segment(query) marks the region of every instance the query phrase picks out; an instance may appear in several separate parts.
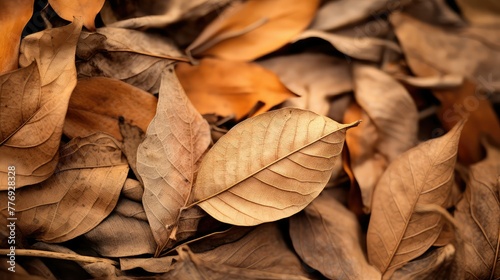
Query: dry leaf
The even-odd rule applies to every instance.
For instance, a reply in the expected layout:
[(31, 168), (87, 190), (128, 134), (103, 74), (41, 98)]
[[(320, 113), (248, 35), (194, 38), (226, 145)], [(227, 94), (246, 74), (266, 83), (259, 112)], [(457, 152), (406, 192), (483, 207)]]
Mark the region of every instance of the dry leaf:
[[(76, 83), (76, 72), (74, 64), (75, 47), (81, 28), (81, 23), (77, 21), (66, 26), (47, 30), (32, 34), (24, 38), (21, 47), (20, 66), (27, 67), (10, 74), (6, 74), (0, 78), (3, 85), (0, 89), (1, 99), (6, 101), (2, 105), (2, 111), (6, 108), (13, 108), (9, 112), (14, 118), (1, 114), (2, 136), (0, 143), (0, 189), (7, 190), (7, 167), (11, 165), (16, 166), (16, 186), (19, 187), (40, 182), (46, 179), (53, 173), (58, 161), (58, 149), (68, 102), (72, 91)], [(8, 135), (5, 135), (4, 127), (9, 127)], [(38, 70), (31, 66), (35, 60)], [(26, 83), (19, 81), (23, 78), (27, 78)], [(37, 86), (38, 78), (41, 88)], [(39, 72), (39, 78), (35, 77)], [(10, 76), (13, 80), (9, 81)], [(14, 126), (15, 130), (11, 131)]]
[(461, 261), (459, 265), (464, 271), (463, 279), (496, 279), (500, 277), (500, 261), (499, 257), (500, 235), (500, 150), (487, 144), (486, 146), (488, 153), (486, 159), (470, 167), (470, 174), (465, 193), (463, 198), (458, 204), (455, 213), (455, 217), (460, 225), (459, 231), (460, 235), (464, 240), (458, 244), (458, 253)]
[(441, 90), (434, 90), (434, 94), (440, 101), (441, 105), (437, 113), (439, 118), (445, 129), (449, 130), (462, 118), (468, 117), (468, 122), (464, 125), (463, 132), (461, 136), (458, 151), (458, 157), (461, 162), (469, 164), (479, 161), (483, 158), (483, 148), (481, 144), (481, 137), (486, 136), (498, 147), (500, 147), (500, 122), (497, 115), (494, 110), (492, 105), (487, 99), (487, 93), (479, 91), (476, 85), (467, 79), (460, 88)]
[(375, 188), (372, 211), (367, 236), (368, 255), (370, 262), (381, 271), (385, 279), (389, 278), (395, 270), (424, 253), (434, 242), (438, 237), (446, 221), (443, 215), (449, 215), (443, 207), (441, 212), (428, 211), (432, 208), (438, 208), (447, 205), (453, 183), (453, 173), (456, 160), (458, 141), (463, 124), (463, 120), (445, 135), (439, 138), (429, 140), (409, 150), (394, 160), (389, 166)]
[(132, 200), (137, 202), (141, 202), (144, 190), (143, 186), (142, 185), (139, 181), (133, 179), (127, 178), (125, 182), (122, 190), (121, 193), (124, 197)]
[(228, 8), (202, 32), (199, 36), (186, 50), (188, 54), (208, 56), (215, 56), (227, 60), (250, 61), (276, 50), (288, 43), (310, 23), (319, 4), (318, 0), (296, 2), (289, 0), (279, 0), (267, 1), (252, 0), (244, 2), (236, 2)]
[(344, 125), (309, 111), (291, 108), (268, 112), (241, 122), (220, 139), (208, 152), (202, 161), (193, 193), (194, 202), (213, 217), (223, 222), (238, 225), (254, 225), (287, 217), (300, 211), (318, 195), (329, 180), (335, 165), (340, 164), (340, 157), (347, 128), (357, 125), (357, 123)]
[(62, 18), (69, 21), (73, 21), (75, 17), (76, 18), (81, 17), (84, 25), (87, 29), (94, 31), (95, 29), (94, 19), (101, 9), (105, 1), (103, 0), (80, 0), (76, 1), (54, 0), (49, 0), (48, 2), (57, 14)]
[(293, 55), (279, 56), (257, 62), (261, 65), (276, 74), (287, 88), (301, 97), (292, 97), (285, 101), (284, 106), (310, 110), (321, 115), (326, 115), (329, 113), (330, 105), (328, 98), (342, 93), (352, 91), (353, 88), (349, 66), (346, 60), (335, 57), (322, 54), (312, 53), (303, 53)]
[(175, 60), (186, 60), (171, 40), (160, 35), (119, 28), (104, 27), (99, 29), (95, 32), (82, 32), (77, 49), (77, 57), (81, 59), (77, 62), (78, 78), (87, 77), (102, 76), (116, 78), (146, 91), (153, 93), (158, 92), (160, 84), (161, 74), (164, 69)]
[(369, 0), (356, 1), (348, 0), (337, 0), (335, 1), (329, 1), (322, 6), (318, 11), (309, 29), (320, 30), (331, 30), (350, 25), (364, 20), (371, 17), (377, 17), (377, 13), (386, 13), (391, 11), (400, 9), (409, 3), (411, 1), (405, 0), (393, 3), (387, 0), (375, 0), (377, 1)]
[(158, 247), (157, 256), (172, 240), (176, 240), (179, 232), (188, 231), (192, 234), (196, 229), (196, 224), (189, 223), (190, 228), (179, 228), (180, 209), (186, 206), (191, 193), (192, 186), (194, 182), (194, 174), (198, 169), (200, 159), (211, 142), (209, 125), (190, 103), (173, 71), (173, 67), (169, 67), (164, 73), (161, 86), (157, 113), (148, 128), (145, 140), (138, 148), (137, 157), (137, 169), (144, 183), (143, 204)]
[(325, 190), (309, 205), (300, 213), (290, 218), (290, 234), (295, 250), (305, 263), (311, 267), (319, 271), (325, 276), (330, 279), (380, 279), (381, 275), (375, 268), (369, 265), (363, 252), (361, 242), (362, 238), (361, 234), (361, 230), (355, 215), (336, 200), (331, 190)]
[(136, 125), (144, 132), (155, 115), (157, 103), (157, 98), (147, 92), (132, 86), (124, 82), (114, 79), (102, 77), (95, 77), (87, 79), (80, 79), (77, 84), (70, 99), (63, 130), (64, 134), (72, 138), (85, 136), (97, 132), (105, 132), (111, 135), (118, 140), (122, 141), (122, 136), (119, 125), (119, 117), (123, 117), (126, 122)]
[(131, 270), (136, 268), (140, 268), (152, 273), (164, 273), (169, 271), (176, 256), (167, 256), (169, 257), (153, 258), (120, 258), (120, 269), (124, 271)]
[(182, 85), (191, 101), (197, 110), (202, 114), (206, 114), (215, 113), (219, 115), (226, 116), (233, 114), (239, 119), (249, 113), (259, 101), (266, 103), (256, 114), (262, 113), (267, 111), (274, 106), (284, 101), (288, 98), (296, 95), (286, 88), (275, 74), (254, 63), (228, 61), (216, 59), (207, 59), (200, 60), (200, 65), (193, 66), (186, 63), (181, 63), (177, 65), (176, 72)]
[[(44, 182), (21, 189), (16, 191), (15, 213), (17, 220), (16, 225), (24, 235), (48, 242), (63, 242), (74, 238), (87, 232), (96, 226), (110, 213), (117, 203), (120, 191), (125, 181), (129, 168), (116, 140), (109, 136), (102, 134), (94, 134), (85, 138), (75, 138), (67, 144), (61, 147), (59, 163), (54, 175)], [(2, 205), (7, 206), (7, 195), (1, 195)], [(7, 208), (1, 208), (2, 212), (6, 213)]]
[(290, 250), (283, 239), (282, 234), (277, 225), (273, 223), (267, 223), (257, 227), (238, 241), (222, 245), (212, 250), (197, 254), (202, 260), (209, 263), (220, 264), (243, 268), (283, 274), (294, 275), (299, 278), (307, 276), (301, 266), (300, 261), (296, 255)]
[(125, 6), (121, 0), (107, 1), (101, 12), (101, 16), (105, 24), (109, 26), (124, 28), (135, 29), (161, 28), (183, 19), (194, 17), (199, 17), (205, 15), (214, 10), (217, 10), (233, 0), (195, 0), (187, 1), (181, 0), (159, 1), (129, 1)]
[(276, 273), (264, 271), (243, 268), (239, 268), (214, 262), (207, 262), (191, 252), (188, 247), (184, 246), (178, 249), (179, 256), (173, 270), (161, 276), (161, 279), (195, 280), (216, 279), (241, 280), (256, 280), (260, 279), (273, 280), (283, 279), (296, 280), (304, 280), (309, 278), (306, 277), (289, 273)]
[(3, 34), (8, 34), (8, 36), (4, 36), (0, 42), (0, 74), (19, 68), (18, 67), (19, 48), (21, 40), (21, 35), (24, 27), (31, 17), (33, 12), (34, 0), (23, 0), (19, 1), (0, 1), (0, 11), (1, 19), (0, 32)]
[[(403, 13), (395, 13), (390, 16), (390, 20), (403, 50), (408, 64), (413, 72), (418, 76), (439, 76), (443, 74), (456, 74), (465, 76), (477, 82), (479, 86), (489, 91), (500, 90), (500, 84), (493, 81), (493, 73), (498, 73), (497, 67), (500, 63), (499, 48), (477, 34), (469, 34), (473, 31), (469, 28), (458, 27), (452, 28), (446, 28), (429, 25)], [(476, 29), (476, 32), (480, 33), (488, 29)]]
[(358, 59), (379, 62), (383, 51), (388, 48), (397, 52), (401, 52), (400, 47), (395, 43), (391, 41), (367, 36), (354, 36), (354, 37), (331, 33), (318, 30), (306, 30), (294, 39), (293, 42), (295, 42), (310, 38), (320, 38), (330, 43), (335, 49), (348, 56)]
[[(120, 134), (122, 135), (123, 139), (123, 147), (122, 149), (129, 163), (129, 165), (138, 180), (142, 182), (140, 175), (137, 170), (137, 154), (138, 148), (145, 138), (145, 134), (144, 130), (137, 126), (129, 124), (124, 118), (120, 118), (119, 121)], [(156, 99), (155, 102), (155, 107), (153, 112), (156, 112)], [(154, 116), (150, 119), (152, 120)]]
[(153, 254), (156, 248), (156, 244), (148, 222), (133, 216), (127, 216), (117, 213), (112, 213), (96, 227), (84, 235), (86, 239), (91, 242), (91, 248), (97, 252), (102, 256), (109, 257), (118, 257), (135, 256), (145, 254)]
[(466, 19), (473, 25), (483, 26), (493, 28), (497, 28), (500, 23), (500, 3), (490, 0), (477, 0), (473, 1), (469, 0), (456, 0), (457, 4), (459, 7), (461, 12)]
[(430, 280), (453, 279), (458, 279), (456, 278), (450, 277), (450, 270), (455, 257), (455, 247), (451, 244), (446, 245), (446, 246), (433, 250), (406, 264), (394, 272), (392, 279), (405, 280)]

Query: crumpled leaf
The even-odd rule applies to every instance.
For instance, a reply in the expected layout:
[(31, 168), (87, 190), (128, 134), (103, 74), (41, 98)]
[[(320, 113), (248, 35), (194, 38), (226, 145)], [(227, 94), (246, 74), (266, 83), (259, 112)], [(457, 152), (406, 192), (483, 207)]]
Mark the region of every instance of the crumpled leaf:
[(175, 60), (187, 61), (174, 44), (169, 39), (162, 36), (138, 31), (119, 28), (103, 27), (94, 32), (82, 32), (78, 44), (76, 54), (81, 60), (77, 62), (78, 78), (101, 76), (115, 78), (152, 93), (157, 93), (159, 89), (161, 76), (162, 71)]
[(178, 223), (181, 209), (186, 206), (191, 193), (195, 173), (198, 169), (201, 158), (211, 141), (209, 125), (190, 103), (174, 73), (173, 67), (169, 67), (164, 73), (161, 86), (157, 113), (148, 128), (144, 142), (139, 146), (137, 154), (137, 169), (144, 183), (144, 193), (142, 201), (156, 242), (158, 246), (157, 256), (172, 240), (176, 240), (179, 233), (184, 232), (194, 233), (196, 229), (196, 223), (188, 223), (189, 228), (180, 228)]
[(500, 58), (498, 45), (487, 41), (499, 37), (494, 35), (485, 37), (479, 34), (489, 31), (485, 28), (481, 29), (477, 28), (475, 29), (463, 27), (449, 28), (440, 27), (431, 25), (414, 18), (403, 13), (393, 13), (389, 18), (391, 23), (394, 27), (394, 31), (403, 49), (407, 62), (412, 71), (418, 76), (438, 76), (444, 74), (458, 74), (477, 81), (480, 87), (485, 88), (490, 91), (500, 89), (500, 83), (491, 82), (493, 73), (498, 73), (497, 67), (500, 63)]
[(307, 276), (301, 266), (300, 261), (293, 251), (290, 250), (283, 239), (282, 234), (277, 225), (273, 223), (267, 223), (257, 227), (238, 241), (222, 245), (214, 249), (201, 253), (195, 254), (208, 263), (213, 263), (227, 265), (242, 268), (252, 269), (269, 272), (292, 275), (296, 275), (298, 278)]
[(256, 114), (266, 112), (274, 106), (284, 101), (288, 98), (297, 96), (284, 86), (275, 74), (263, 68), (257, 64), (249, 62), (240, 62), (206, 58), (201, 60), (199, 65), (193, 66), (186, 63), (181, 63), (177, 65), (176, 72), (183, 87), (194, 106), (201, 114), (215, 113), (219, 115), (226, 116), (234, 114), (238, 119), (249, 113), (259, 101), (264, 102), (264, 106), (257, 111)]
[(73, 21), (75, 17), (76, 18), (81, 17), (83, 21), (83, 25), (90, 30), (95, 30), (95, 26), (94, 21), (96, 16), (101, 9), (105, 1), (103, 0), (80, 0), (76, 1), (54, 0), (48, 0), (49, 3), (56, 13), (62, 18), (69, 21)]
[(0, 22), (0, 33), (9, 35), (0, 40), (0, 74), (13, 70), (18, 68), (19, 46), (20, 46), (21, 36), (23, 29), (31, 17), (33, 12), (33, 6), (34, 0), (23, 0), (19, 1), (0, 1), (0, 13), (1, 17)]
[(233, 0), (194, 0), (186, 1), (182, 0), (158, 1), (131, 1), (124, 5), (121, 0), (108, 1), (101, 12), (101, 16), (105, 24), (109, 26), (124, 28), (135, 29), (161, 28), (183, 19), (203, 16), (214, 10), (218, 9), (222, 7)]
[(354, 37), (317, 30), (306, 30), (294, 39), (293, 42), (310, 38), (320, 38), (330, 43), (337, 50), (346, 55), (357, 59), (377, 62), (380, 61), (383, 51), (388, 48), (397, 52), (401, 52), (400, 47), (394, 42), (378, 38), (366, 36), (354, 36)]
[[(112, 211), (116, 204), (129, 169), (127, 162), (120, 149), (119, 142), (106, 134), (94, 134), (85, 138), (75, 138), (67, 144), (61, 147), (59, 163), (55, 173), (47, 180), (39, 184), (16, 190), (15, 210), (17, 228), (26, 236), (30, 236), (46, 242), (63, 242), (74, 238), (87, 232), (99, 224)], [(7, 213), (7, 194), (0, 197), (2, 204), (2, 212)]]
[(187, 48), (186, 52), (195, 56), (215, 56), (227, 60), (250, 61), (276, 50), (288, 43), (310, 23), (318, 6), (320, 1), (316, 0), (303, 1), (299, 2), (288, 0), (279, 0), (267, 1), (252, 0), (244, 2), (237, 2), (222, 12), (222, 14), (208, 26), (204, 30), (194, 42)]
[[(463, 120), (446, 134), (441, 137), (424, 142), (401, 155), (391, 163), (378, 183), (375, 189), (372, 206), (372, 211), (367, 236), (367, 245), (369, 261), (381, 271), (384, 279), (389, 279), (394, 271), (408, 262), (424, 253), (434, 242), (439, 236), (446, 221), (443, 215), (449, 215), (445, 210), (439, 211), (440, 207), (447, 205), (453, 184), (453, 174), (457, 153), (458, 141), (463, 124)], [(428, 209), (436, 209), (434, 212)]]
[(354, 126), (358, 123), (340, 124), (326, 117), (318, 115), (312, 112), (294, 108), (285, 108), (279, 110), (268, 112), (241, 122), (220, 139), (207, 153), (202, 161), (193, 193), (193, 204), (197, 204), (214, 218), (225, 223), (248, 226), (281, 219), (297, 213), (309, 204), (321, 191), (329, 180), (335, 165), (340, 164), (340, 157), (347, 128)]
[[(1, 114), (2, 138), (0, 145), (0, 189), (7, 190), (7, 167), (11, 165), (16, 166), (16, 186), (21, 187), (40, 182), (48, 178), (54, 171), (57, 165), (59, 143), (61, 136), (63, 123), (71, 93), (76, 84), (76, 72), (74, 64), (75, 47), (81, 28), (81, 23), (77, 20), (71, 24), (63, 27), (50, 29), (30, 35), (24, 38), (21, 47), (21, 54), (19, 62), (23, 68), (11, 74), (6, 74), (0, 78), (3, 85), (0, 89), (1, 99), (6, 101), (2, 105), (2, 111), (8, 112), (9, 115)], [(31, 65), (36, 61), (38, 71)], [(8, 131), (4, 131), (4, 126), (9, 127)], [(40, 79), (40, 88), (36, 79)], [(27, 78), (26, 82), (18, 80)], [(13, 80), (9, 81), (11, 76)], [(39, 74), (39, 78), (35, 77)]]
[(500, 150), (488, 144), (486, 146), (488, 152), (487, 158), (477, 164), (471, 165), (469, 177), (463, 199), (458, 204), (455, 213), (455, 217), (460, 226), (459, 232), (464, 241), (458, 243), (458, 252), (461, 262), (459, 263), (463, 270), (465, 279), (496, 279), (500, 277), (500, 259), (498, 258), (500, 251), (500, 207)]
[(347, 209), (335, 199), (334, 194), (331, 190), (325, 190), (310, 204), (303, 211), (295, 215), (290, 218), (290, 234), (294, 248), (303, 261), (311, 267), (319, 271), (325, 276), (330, 279), (380, 279), (381, 275), (375, 268), (369, 265), (363, 252), (361, 245), (361, 230), (355, 215)]
[(394, 272), (392, 279), (405, 280), (429, 280), (452, 279), (458, 279), (451, 276), (451, 267), (455, 257), (455, 247), (451, 244), (447, 245), (436, 249), (426, 253), (420, 257), (406, 264)]
[(317, 53), (302, 53), (293, 55), (279, 56), (257, 62), (262, 66), (276, 74), (287, 88), (301, 97), (292, 97), (286, 100), (283, 105), (286, 107), (293, 107), (310, 110), (320, 115), (326, 115), (329, 113), (330, 105), (328, 98), (342, 93), (352, 91), (353, 87), (349, 65), (345, 59), (340, 59), (335, 57)]
[(198, 255), (192, 253), (186, 245), (178, 249), (179, 256), (175, 265), (172, 270), (162, 275), (160, 279), (198, 280), (211, 279), (245, 280), (255, 280), (259, 279), (274, 280), (282, 279), (299, 280), (309, 279), (303, 276), (285, 273), (276, 273), (251, 269), (236, 267), (215, 262), (207, 262), (199, 258)]
[(309, 29), (320, 30), (331, 30), (335, 29), (359, 22), (370, 17), (376, 17), (378, 13), (382, 13), (400, 9), (412, 1), (407, 0), (399, 1), (393, 5), (387, 0), (375, 0), (377, 1), (369, 0), (337, 0), (335, 1), (328, 1), (319, 9)]
[(150, 227), (147, 222), (143, 207), (140, 203), (125, 199), (121, 199), (117, 205), (117, 209), (98, 225), (83, 236), (91, 242), (91, 248), (102, 256), (109, 257), (116, 257), (135, 256), (145, 254), (153, 254), (156, 248), (156, 244)]
[(119, 117), (123, 117), (125, 122), (139, 126), (144, 132), (153, 118), (156, 111), (157, 102), (157, 98), (146, 92), (119, 80), (102, 77), (95, 77), (87, 79), (80, 79), (77, 84), (70, 99), (63, 130), (64, 134), (72, 138), (80, 136), (81, 137), (97, 132), (105, 132), (111, 135), (119, 141), (123, 140), (119, 126)]

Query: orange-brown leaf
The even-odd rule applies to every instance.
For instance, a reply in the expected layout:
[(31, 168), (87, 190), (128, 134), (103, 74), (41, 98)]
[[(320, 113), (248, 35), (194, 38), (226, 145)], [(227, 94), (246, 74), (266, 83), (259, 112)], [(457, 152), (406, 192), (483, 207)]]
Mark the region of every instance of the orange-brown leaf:
[(95, 26), (94, 21), (97, 14), (101, 9), (104, 4), (105, 0), (79, 0), (75, 1), (59, 0), (49, 0), (49, 3), (54, 10), (60, 17), (69, 21), (73, 21), (74, 17), (82, 17), (83, 24), (87, 29), (91, 30), (95, 30)]

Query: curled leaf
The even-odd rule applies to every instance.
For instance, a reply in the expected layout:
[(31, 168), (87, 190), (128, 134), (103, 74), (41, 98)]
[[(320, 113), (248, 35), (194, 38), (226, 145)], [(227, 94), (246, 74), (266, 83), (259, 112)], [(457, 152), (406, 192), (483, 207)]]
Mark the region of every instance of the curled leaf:
[(357, 122), (344, 125), (309, 111), (291, 108), (268, 112), (241, 122), (220, 139), (209, 151), (202, 161), (193, 193), (193, 203), (197, 204), (213, 217), (223, 222), (238, 225), (254, 225), (287, 217), (298, 212), (308, 205), (321, 191), (329, 180), (335, 165), (340, 163), (340, 157), (347, 128), (357, 125)]

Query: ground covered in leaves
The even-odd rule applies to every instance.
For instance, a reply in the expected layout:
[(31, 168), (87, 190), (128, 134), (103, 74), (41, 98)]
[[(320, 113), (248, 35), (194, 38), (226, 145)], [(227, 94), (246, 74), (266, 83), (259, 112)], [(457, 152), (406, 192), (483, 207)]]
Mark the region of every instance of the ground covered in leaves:
[(392, 1), (312, 0), (195, 0), (143, 1), (121, 0), (21, 0), (0, 2), (0, 58), (0, 151), (1, 279), (171, 279), (500, 279), (500, 3), (486, 0), (396, 0)]

